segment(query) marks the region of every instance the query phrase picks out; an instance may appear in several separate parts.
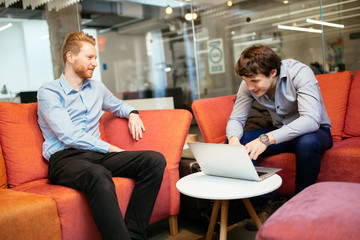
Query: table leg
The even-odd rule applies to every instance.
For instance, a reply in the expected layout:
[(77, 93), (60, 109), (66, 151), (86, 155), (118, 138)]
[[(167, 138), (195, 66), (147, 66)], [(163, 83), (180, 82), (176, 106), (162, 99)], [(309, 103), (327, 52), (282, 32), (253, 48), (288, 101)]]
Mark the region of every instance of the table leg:
[(221, 200), (215, 200), (212, 212), (208, 229), (206, 236), (206, 240), (211, 240), (214, 230), (218, 214), (220, 207)]
[(243, 202), (247, 210), (251, 217), (258, 229), (260, 229), (261, 225), (262, 225), (252, 205), (249, 199), (245, 198), (246, 199), (242, 199)]
[(221, 213), (220, 231), (220, 240), (226, 240), (227, 238), (227, 231), (228, 213), (228, 209), (229, 201), (227, 200), (222, 200)]

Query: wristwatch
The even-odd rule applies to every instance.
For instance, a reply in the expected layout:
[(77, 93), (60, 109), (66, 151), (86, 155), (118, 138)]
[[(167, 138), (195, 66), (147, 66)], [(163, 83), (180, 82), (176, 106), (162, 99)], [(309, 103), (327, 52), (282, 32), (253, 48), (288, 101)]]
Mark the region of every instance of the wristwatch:
[(266, 145), (267, 148), (270, 144), (269, 137), (265, 134), (261, 134), (259, 137), (260, 142), (261, 142)]
[(128, 114), (130, 115), (132, 113), (139, 114), (139, 111), (137, 110), (133, 110)]

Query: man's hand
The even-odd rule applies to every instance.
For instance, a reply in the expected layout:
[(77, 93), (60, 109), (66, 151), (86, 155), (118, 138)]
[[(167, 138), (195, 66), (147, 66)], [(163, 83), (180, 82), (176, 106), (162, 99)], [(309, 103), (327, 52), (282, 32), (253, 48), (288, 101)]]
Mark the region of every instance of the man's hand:
[[(261, 142), (259, 138), (256, 138), (256, 139), (250, 142), (245, 145), (245, 149), (246, 149), (250, 157), (250, 159), (255, 160), (257, 160), (258, 156), (264, 152), (267, 148), (267, 146), (263, 143)], [(268, 132), (267, 135), (269, 138), (269, 140), (270, 144), (274, 144), (276, 143), (275, 139), (272, 134), (272, 133)]]
[(122, 149), (113, 145), (110, 145), (109, 150), (108, 148), (108, 153), (113, 152), (117, 152), (126, 151)]
[(255, 160), (257, 160), (258, 156), (266, 150), (267, 146), (258, 139), (260, 138), (256, 138), (256, 139), (250, 142), (245, 145), (245, 149), (246, 149), (249, 155), (250, 159)]
[(132, 113), (129, 116), (128, 127), (129, 125), (130, 134), (132, 135), (133, 139), (138, 140), (141, 138), (142, 138), (142, 132), (145, 131), (145, 128), (141, 119), (139, 115), (140, 114)]
[(239, 138), (235, 136), (232, 136), (229, 140), (229, 144), (232, 145), (241, 145), (240, 142)]

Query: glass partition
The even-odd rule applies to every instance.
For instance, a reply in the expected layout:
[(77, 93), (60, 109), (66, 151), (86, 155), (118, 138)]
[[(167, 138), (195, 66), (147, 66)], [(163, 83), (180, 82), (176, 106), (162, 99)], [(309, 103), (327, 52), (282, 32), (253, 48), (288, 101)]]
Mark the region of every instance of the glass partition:
[(354, 72), (360, 68), (359, 55), (359, 40), (360, 26), (359, 1), (350, 0), (346, 1), (331, 0), (315, 1), (306, 0), (300, 1), (263, 1), (259, 0), (249, 1), (215, 1), (207, 2), (199, 0), (194, 0), (194, 10), (199, 16), (195, 31), (198, 60), (197, 65), (200, 69), (199, 78), (200, 97), (211, 97), (232, 94), (236, 93), (241, 80), (234, 72), (235, 63), (245, 48), (254, 44), (264, 43), (270, 46), (282, 59), (291, 58), (298, 60), (310, 66), (316, 74), (348, 70)]
[[(28, 1), (25, 7), (22, 0), (0, 1), (0, 99), (8, 101), (21, 101), (15, 97), (25, 91), (36, 91), (43, 82), (54, 80), (60, 75), (63, 67), (61, 62), (60, 49), (64, 37), (69, 32), (81, 29), (90, 33), (97, 39), (98, 59), (98, 66), (93, 78), (103, 82), (119, 98), (125, 99), (173, 97), (175, 108), (183, 108), (191, 110), (191, 104), (195, 99), (227, 95), (236, 93), (241, 80), (234, 72), (234, 66), (242, 51), (247, 47), (256, 43), (266, 43), (283, 58), (294, 58), (312, 67), (315, 73), (333, 72), (347, 70), (354, 72), (360, 68), (359, 54), (360, 36), (360, 0), (285, 1), (247, 0), (228, 1), (224, 0), (163, 0), (159, 1), (141, 0), (106, 0), (58, 1)], [(325, 25), (330, 22), (336, 25)]]
[(192, 24), (191, 3), (187, 1), (164, 0), (160, 1), (133, 0), (123, 1), (84, 0), (79, 3), (75, 1), (42, 1), (49, 3), (41, 4), (42, 0), (30, 1), (14, 0), (10, 1), (0, 1), (0, 61), (1, 65), (0, 74), (1, 100), (12, 101), (22, 101), (18, 97), (20, 92), (29, 91), (35, 92), (45, 82), (59, 78), (63, 68), (60, 53), (61, 44), (67, 33), (81, 29), (97, 38), (98, 66), (92, 78), (103, 82), (119, 98), (126, 99), (172, 97), (174, 101), (174, 107), (189, 109), (192, 101), (195, 97), (193, 93), (197, 85), (195, 53)]

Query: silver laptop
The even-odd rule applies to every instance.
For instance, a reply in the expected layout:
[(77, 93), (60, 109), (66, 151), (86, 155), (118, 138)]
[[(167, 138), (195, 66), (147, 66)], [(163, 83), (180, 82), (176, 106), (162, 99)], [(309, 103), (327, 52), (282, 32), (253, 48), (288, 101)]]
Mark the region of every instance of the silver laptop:
[(218, 144), (194, 142), (187, 142), (188, 145), (200, 166), (202, 172), (208, 175), (210, 175), (256, 181), (260, 181), (271, 176), (282, 169), (278, 168), (255, 167), (252, 162), (244, 146), (240, 145)]

